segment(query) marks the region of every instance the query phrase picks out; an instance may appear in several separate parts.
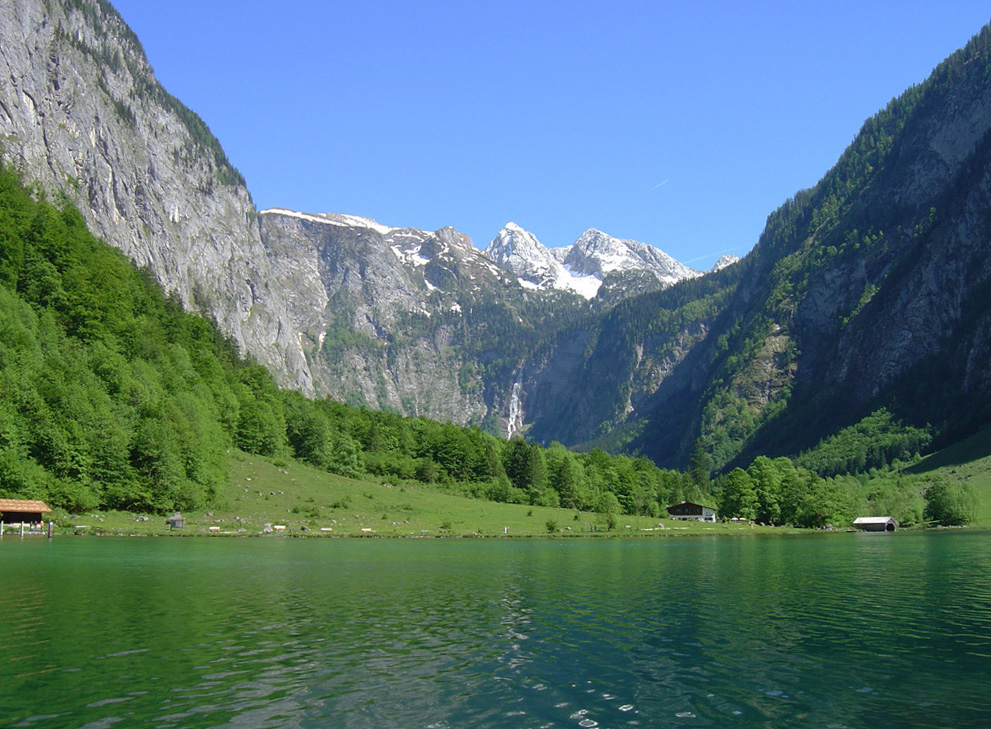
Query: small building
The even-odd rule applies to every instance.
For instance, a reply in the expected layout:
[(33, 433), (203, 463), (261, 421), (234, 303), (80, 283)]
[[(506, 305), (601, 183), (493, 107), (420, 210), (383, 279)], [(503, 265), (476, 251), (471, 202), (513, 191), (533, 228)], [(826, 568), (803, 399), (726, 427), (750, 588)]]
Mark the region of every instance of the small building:
[(165, 519), (165, 523), (170, 527), (170, 530), (177, 529), (182, 529), (184, 525), (184, 517), (177, 511), (171, 516)]
[(53, 511), (42, 501), (36, 500), (0, 499), (0, 523), (43, 523), (45, 516)]
[(853, 524), (859, 531), (878, 532), (893, 532), (896, 528), (896, 523), (892, 516), (876, 516), (874, 517), (860, 517), (854, 520)]
[(671, 518), (678, 520), (694, 520), (715, 523), (718, 519), (714, 508), (686, 501), (680, 503), (666, 508)]

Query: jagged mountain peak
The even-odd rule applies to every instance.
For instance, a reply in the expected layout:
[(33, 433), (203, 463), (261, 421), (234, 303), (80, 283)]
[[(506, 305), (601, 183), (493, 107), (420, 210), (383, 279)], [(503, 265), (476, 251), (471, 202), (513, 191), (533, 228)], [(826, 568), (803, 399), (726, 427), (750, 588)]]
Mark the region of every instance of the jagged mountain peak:
[(494, 260), (501, 259), (506, 259), (514, 255), (541, 255), (547, 250), (539, 241), (536, 236), (510, 220), (500, 231), (485, 250), (486, 254)]
[(719, 258), (709, 271), (714, 273), (736, 263), (741, 260), (739, 257), (731, 254), (725, 254)]
[(615, 238), (595, 228), (590, 228), (583, 233), (571, 248), (564, 260), (564, 264), (573, 274), (587, 276), (591, 275), (601, 279), (612, 273), (639, 270), (651, 271), (665, 287), (684, 279), (698, 277), (703, 273), (689, 268), (656, 247), (634, 240)]
[(544, 290), (553, 289), (570, 291), (589, 299), (594, 297), (602, 280), (586, 276), (575, 276), (567, 270), (562, 261), (553, 251), (540, 243), (536, 236), (515, 223), (508, 222), (485, 250), (485, 254), (500, 267), (513, 273), (524, 287)]
[[(702, 272), (692, 270), (657, 248), (637, 241), (617, 239), (595, 228), (589, 228), (570, 247), (553, 249), (543, 246), (535, 236), (518, 225), (511, 222), (506, 224), (484, 252), (500, 266), (516, 275), (524, 286), (542, 289), (556, 289), (572, 291), (590, 299), (596, 297), (605, 278), (611, 274), (647, 271), (655, 276), (661, 289), (685, 279), (700, 276)], [(612, 289), (610, 298), (615, 298), (616, 290)]]
[(503, 229), (507, 231), (524, 233), (533, 236), (529, 232), (516, 223), (512, 221), (508, 221), (505, 225)]
[[(538, 239), (535, 235), (513, 222), (508, 222), (499, 232), (484, 251), (487, 256), (498, 264), (511, 268), (517, 265), (551, 258), (549, 251)], [(520, 271), (513, 271), (519, 275)]]

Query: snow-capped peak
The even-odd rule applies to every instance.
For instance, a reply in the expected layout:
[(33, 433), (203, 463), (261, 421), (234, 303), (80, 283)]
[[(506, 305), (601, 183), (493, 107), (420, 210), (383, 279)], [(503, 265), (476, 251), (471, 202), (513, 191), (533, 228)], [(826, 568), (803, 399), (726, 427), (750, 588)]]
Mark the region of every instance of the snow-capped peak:
[(537, 259), (545, 259), (547, 250), (537, 239), (534, 235), (513, 222), (508, 222), (493, 240), (485, 251), (490, 258), (500, 264), (516, 261), (522, 262)]
[(730, 254), (725, 254), (719, 258), (710, 270), (713, 273), (721, 270), (739, 261), (740, 257)]
[(485, 251), (494, 262), (515, 274), (524, 286), (533, 288), (569, 290), (590, 299), (596, 296), (604, 278), (613, 272), (646, 271), (653, 273), (662, 287), (667, 287), (683, 279), (701, 276), (702, 272), (688, 268), (657, 248), (637, 241), (616, 239), (594, 228), (588, 230), (569, 248), (548, 249), (532, 234), (511, 221), (499, 233)]
[(635, 270), (646, 270), (652, 272), (664, 286), (669, 286), (681, 280), (701, 276), (701, 272), (690, 269), (659, 249), (638, 241), (618, 239), (593, 228), (588, 230), (575, 242), (564, 260), (564, 265), (575, 275), (592, 275), (602, 278), (611, 273)]
[(594, 297), (601, 283), (601, 278), (571, 274), (552, 251), (541, 244), (534, 235), (511, 221), (506, 224), (485, 250), (486, 255), (498, 265), (516, 275), (524, 287), (543, 289), (559, 289), (568, 290), (588, 298)]

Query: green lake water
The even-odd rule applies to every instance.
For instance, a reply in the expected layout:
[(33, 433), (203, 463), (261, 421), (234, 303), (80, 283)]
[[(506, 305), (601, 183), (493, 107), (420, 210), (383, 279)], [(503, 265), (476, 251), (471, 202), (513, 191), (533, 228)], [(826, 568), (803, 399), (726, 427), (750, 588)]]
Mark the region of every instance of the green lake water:
[(991, 532), (955, 531), (935, 533), (594, 540), (342, 540), (43, 537), (0, 539), (0, 726), (72, 729), (114, 727), (388, 727), (446, 729), (477, 727), (991, 727)]

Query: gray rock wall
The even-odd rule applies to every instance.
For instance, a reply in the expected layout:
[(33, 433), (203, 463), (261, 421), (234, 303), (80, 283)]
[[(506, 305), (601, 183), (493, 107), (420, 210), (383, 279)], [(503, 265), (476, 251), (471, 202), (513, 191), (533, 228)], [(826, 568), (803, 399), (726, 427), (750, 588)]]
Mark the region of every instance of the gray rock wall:
[(78, 206), (93, 233), (151, 270), (167, 291), (178, 293), (187, 308), (212, 315), (242, 349), (270, 368), (281, 384), (312, 392), (312, 382), (284, 292), (280, 289), (261, 239), (250, 194), (200, 119), (160, 88), (135, 36), (107, 3), (49, 0), (0, 0), (0, 137), (4, 158), (21, 169), (26, 182), (39, 182), (53, 200), (63, 192)]

